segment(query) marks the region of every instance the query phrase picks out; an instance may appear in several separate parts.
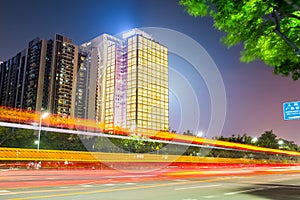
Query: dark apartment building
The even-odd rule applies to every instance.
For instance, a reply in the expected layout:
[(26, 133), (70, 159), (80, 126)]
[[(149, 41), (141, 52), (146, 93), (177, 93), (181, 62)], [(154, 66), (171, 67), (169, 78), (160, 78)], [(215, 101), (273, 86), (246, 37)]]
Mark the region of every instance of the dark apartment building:
[(73, 44), (72, 43), (72, 39), (61, 35), (56, 34), (55, 39), (53, 45), (53, 51), (51, 73), (50, 93), (49, 109), (51, 113), (60, 114), (60, 115), (69, 116), (69, 115), (74, 116), (75, 106), (76, 85), (76, 81), (78, 60), (78, 46)]
[(13, 57), (6, 61), (0, 64), (0, 105), (13, 107), (17, 108), (21, 108), (23, 103), (24, 84), (23, 86), (23, 84), (25, 75), (26, 59), (26, 50), (23, 50)]
[(74, 115), (76, 79), (78, 59), (78, 47), (72, 43), (72, 39), (58, 34), (56, 34), (53, 39), (46, 40), (44, 39), (36, 38), (29, 42), (27, 48), (10, 59), (0, 64), (0, 105), (38, 111), (46, 111), (55, 114), (61, 114), (64, 116), (72, 116)]

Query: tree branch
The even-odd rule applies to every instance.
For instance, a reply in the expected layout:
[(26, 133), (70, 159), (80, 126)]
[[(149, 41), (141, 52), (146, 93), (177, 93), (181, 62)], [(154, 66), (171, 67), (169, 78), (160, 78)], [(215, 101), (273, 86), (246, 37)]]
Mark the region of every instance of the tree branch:
[(277, 35), (278, 35), (284, 40), (293, 48), (294, 48), (295, 54), (300, 55), (300, 50), (296, 44), (295, 44), (280, 31), (280, 21), (276, 12), (274, 11), (273, 10), (272, 16), (274, 17), (275, 21), (275, 26), (276, 24), (274, 31)]

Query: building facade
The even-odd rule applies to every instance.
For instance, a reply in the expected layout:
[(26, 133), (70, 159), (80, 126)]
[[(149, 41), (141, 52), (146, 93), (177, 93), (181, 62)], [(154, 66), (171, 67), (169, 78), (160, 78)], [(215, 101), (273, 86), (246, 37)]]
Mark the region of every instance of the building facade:
[(151, 36), (138, 30), (134, 30), (123, 35), (125, 42), (126, 49), (127, 71), (126, 108), (126, 127), (144, 128), (154, 130), (169, 130), (169, 104), (168, 81), (168, 49), (164, 46), (153, 40)]
[(76, 81), (77, 77), (78, 53), (78, 46), (73, 44), (71, 39), (62, 35), (56, 34), (54, 38), (53, 47), (53, 51), (51, 71), (51, 76), (49, 106), (49, 111), (52, 113), (58, 114), (65, 117), (70, 116), (74, 116), (75, 110)]
[[(24, 84), (24, 98), (23, 102), (24, 102), (22, 107), (28, 110), (35, 110), (39, 111), (43, 110), (47, 110), (47, 100), (42, 107), (42, 101), (46, 93), (45, 88), (47, 91), (47, 85), (44, 85), (45, 77), (47, 77), (47, 72), (46, 67), (50, 68), (49, 65), (46, 65), (47, 59), (46, 61), (47, 53), (47, 49), (48, 41), (39, 38), (35, 38), (35, 39), (29, 42), (27, 50), (26, 66)], [(49, 77), (49, 72), (48, 75)]]
[(105, 125), (105, 130), (110, 132), (118, 128), (146, 130), (168, 130), (169, 126), (169, 108), (168, 77), (168, 49), (154, 40), (149, 34), (137, 29), (133, 29), (120, 37), (116, 37), (105, 34), (99, 36), (87, 43), (80, 46), (87, 52), (89, 61), (87, 65), (90, 70), (89, 94), (95, 94), (95, 98), (88, 97), (95, 102), (90, 102), (88, 107), (94, 114), (96, 120), (101, 122)]
[(28, 43), (28, 47), (14, 57), (0, 64), (0, 105), (37, 111), (45, 111), (65, 117), (74, 116), (78, 118), (84, 118), (93, 119), (104, 124), (104, 130), (113, 131), (117, 128), (147, 130), (169, 130), (169, 104), (168, 81), (168, 49), (153, 39), (151, 35), (135, 28), (119, 37), (103, 34), (86, 43), (82, 44), (79, 49), (70, 38), (57, 34), (53, 38), (48, 40), (36, 38)]
[(8, 60), (1, 63), (0, 66), (0, 105), (12, 107), (17, 108), (22, 108), (24, 91), (24, 84), (23, 84), (25, 76), (26, 58), (26, 50), (24, 50), (20, 52), (15, 56)]
[(46, 111), (55, 114), (59, 114), (66, 116), (74, 115), (77, 68), (78, 51), (78, 47), (72, 43), (71, 39), (56, 33), (54, 39), (47, 40), (38, 38), (38, 37), (29, 42), (27, 48), (10, 59), (0, 64), (0, 105), (16, 108), (22, 108), (27, 110), (40, 111)]

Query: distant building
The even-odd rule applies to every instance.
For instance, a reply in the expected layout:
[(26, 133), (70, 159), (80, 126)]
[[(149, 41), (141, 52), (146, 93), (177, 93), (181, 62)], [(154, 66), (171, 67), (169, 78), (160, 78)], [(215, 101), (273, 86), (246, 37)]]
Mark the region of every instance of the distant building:
[(47, 111), (56, 114), (61, 114), (65, 116), (74, 115), (76, 80), (77, 70), (78, 48), (77, 46), (73, 44), (71, 39), (61, 35), (56, 34), (53, 40), (47, 40), (36, 38), (28, 43), (28, 47), (14, 57), (0, 64), (0, 105), (38, 111)]
[(0, 105), (7, 106), (15, 107), (16, 108), (22, 108), (24, 90), (24, 86), (23, 84), (25, 75), (26, 51), (24, 50), (20, 52), (15, 56), (8, 60), (1, 63), (0, 66)]

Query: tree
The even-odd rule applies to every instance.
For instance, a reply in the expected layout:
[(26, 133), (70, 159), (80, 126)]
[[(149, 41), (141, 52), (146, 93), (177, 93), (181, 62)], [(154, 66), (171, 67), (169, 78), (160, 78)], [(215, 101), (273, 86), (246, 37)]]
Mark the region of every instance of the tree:
[(100, 137), (96, 137), (96, 140), (94, 146), (96, 151), (107, 152), (125, 152), (124, 148), (123, 150), (123, 145), (121, 141), (121, 139), (117, 138)]
[(246, 0), (242, 1), (214, 0), (181, 0), (180, 4), (184, 6), (189, 14), (193, 16), (211, 16), (214, 21), (214, 26), (221, 31), (223, 31), (227, 34), (220, 40), (229, 47), (243, 42), (243, 47), (240, 58), (242, 62), (250, 62), (256, 60), (261, 60), (270, 66), (274, 66), (274, 73), (286, 76), (292, 75), (293, 80), (297, 80), (300, 75), (300, 52), (299, 48), (300, 44), (300, 13), (299, 9), (300, 0)]
[(194, 135), (190, 130), (186, 130), (188, 131), (183, 132), (183, 135), (187, 135), (194, 136)]
[(279, 148), (277, 137), (273, 132), (273, 130), (269, 130), (271, 131), (266, 131), (259, 137), (257, 141), (257, 145), (262, 147), (273, 148), (277, 149)]
[[(42, 149), (61, 150), (69, 150), (86, 151), (86, 148), (82, 142), (79, 135), (73, 134), (64, 133), (52, 132), (46, 132), (42, 131), (41, 133), (40, 148)], [(88, 148), (91, 149), (91, 147)]]
[(34, 141), (38, 138), (36, 137), (38, 136), (34, 135), (33, 130), (27, 129), (14, 128), (6, 127), (0, 127), (0, 146), (3, 147), (22, 148), (36, 148), (36, 146), (34, 143)]
[(0, 146), (2, 147), (7, 146), (12, 137), (11, 132), (11, 128), (7, 127), (0, 126)]
[(122, 145), (123, 144), (125, 149), (130, 153), (131, 152), (135, 153), (139, 153), (144, 152), (144, 149), (146, 144), (144, 140), (140, 140), (138, 136), (131, 136), (127, 139), (123, 139), (122, 141)]
[(296, 142), (293, 141), (289, 141), (281, 138), (277, 141), (282, 141), (282, 144), (279, 144), (279, 148), (282, 149), (286, 150), (297, 151), (298, 149), (298, 145), (294, 143)]

